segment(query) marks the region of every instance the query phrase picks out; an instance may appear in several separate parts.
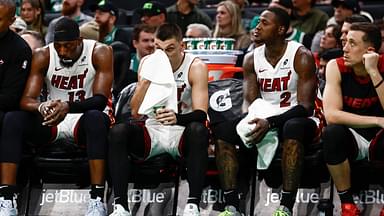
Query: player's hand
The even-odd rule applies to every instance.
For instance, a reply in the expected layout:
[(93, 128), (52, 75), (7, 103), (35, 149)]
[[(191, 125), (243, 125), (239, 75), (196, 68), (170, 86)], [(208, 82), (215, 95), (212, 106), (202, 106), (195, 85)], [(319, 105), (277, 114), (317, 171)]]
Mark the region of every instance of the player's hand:
[(252, 140), (252, 143), (256, 144), (260, 142), (262, 140), (269, 129), (269, 122), (265, 119), (256, 118), (248, 122), (250, 124), (256, 124), (255, 128), (249, 133), (245, 136), (248, 137)]
[(379, 54), (373, 51), (367, 51), (367, 53), (363, 54), (363, 62), (366, 70), (371, 76), (372, 74), (373, 73), (378, 73), (378, 69), (377, 65), (378, 65)]
[(44, 102), (40, 103), (40, 104), (38, 108), (39, 113), (45, 118), (47, 116), (53, 112), (52, 108), (51, 101), (48, 101)]
[(156, 114), (155, 119), (162, 124), (167, 125), (175, 125), (177, 122), (176, 114), (175, 113), (173, 110), (165, 108), (160, 108), (156, 110)]
[(50, 101), (50, 108), (51, 112), (48, 115), (44, 116), (44, 120), (42, 124), (45, 125), (50, 126), (54, 126), (59, 124), (65, 117), (69, 110), (69, 104), (68, 106), (67, 102), (63, 102), (59, 100), (52, 100), (54, 101)]

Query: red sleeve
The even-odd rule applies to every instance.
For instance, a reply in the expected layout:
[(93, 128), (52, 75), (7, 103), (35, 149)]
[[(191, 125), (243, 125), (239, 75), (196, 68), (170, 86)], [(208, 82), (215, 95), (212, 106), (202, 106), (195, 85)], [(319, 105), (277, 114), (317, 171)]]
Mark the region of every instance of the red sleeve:
[(314, 56), (315, 63), (317, 67), (320, 67), (320, 58), (318, 52), (314, 52), (316, 53), (313, 53), (313, 58)]
[(340, 58), (336, 58), (336, 62), (339, 69), (340, 73), (344, 73), (348, 72), (348, 70), (346, 66), (345, 67), (345, 62), (343, 57), (338, 57)]

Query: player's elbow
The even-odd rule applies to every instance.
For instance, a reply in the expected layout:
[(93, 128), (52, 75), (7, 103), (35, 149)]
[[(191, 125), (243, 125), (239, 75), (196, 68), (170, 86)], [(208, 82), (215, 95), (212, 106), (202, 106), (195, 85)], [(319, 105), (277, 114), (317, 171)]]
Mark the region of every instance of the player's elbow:
[(324, 111), (324, 116), (326, 120), (327, 124), (335, 124), (339, 121), (336, 120), (338, 119), (336, 114), (334, 113), (336, 112), (330, 111)]
[(19, 105), (20, 109), (23, 110), (28, 110), (29, 106), (30, 102), (29, 104), (30, 100), (28, 98), (24, 97), (23, 96), (20, 100)]

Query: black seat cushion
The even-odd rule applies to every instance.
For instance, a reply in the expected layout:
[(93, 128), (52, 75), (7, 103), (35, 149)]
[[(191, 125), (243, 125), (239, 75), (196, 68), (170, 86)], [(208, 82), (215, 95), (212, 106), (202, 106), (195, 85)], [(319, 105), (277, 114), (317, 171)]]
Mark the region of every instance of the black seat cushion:
[(366, 159), (363, 160), (355, 161), (351, 164), (352, 185), (354, 191), (358, 191), (366, 189), (368, 189), (370, 184), (379, 184), (383, 187), (384, 177), (384, 162), (382, 161), (370, 161)]
[(74, 159), (87, 157), (86, 149), (85, 148), (80, 146), (72, 141), (66, 139), (62, 139), (46, 145), (45, 145), (37, 150), (38, 157), (44, 158), (61, 159)]
[(115, 117), (116, 123), (124, 122), (132, 120), (131, 119), (131, 114), (130, 101), (136, 88), (136, 84), (138, 84), (136, 82), (130, 84), (121, 91), (118, 97), (118, 98), (115, 109)]
[(34, 178), (40, 183), (75, 183), (81, 185), (89, 185), (89, 170), (87, 154), (86, 149), (70, 141), (66, 140), (60, 140), (53, 143), (45, 145), (37, 150), (37, 154), (34, 159), (34, 168), (36, 171), (34, 174)]
[(164, 153), (153, 157), (145, 161), (138, 161), (131, 158), (132, 167), (133, 167), (130, 180), (135, 183), (135, 188), (153, 188), (157, 187), (160, 183), (165, 182), (170, 182), (175, 181), (179, 174), (179, 169), (182, 162), (171, 157), (171, 155), (167, 153)]

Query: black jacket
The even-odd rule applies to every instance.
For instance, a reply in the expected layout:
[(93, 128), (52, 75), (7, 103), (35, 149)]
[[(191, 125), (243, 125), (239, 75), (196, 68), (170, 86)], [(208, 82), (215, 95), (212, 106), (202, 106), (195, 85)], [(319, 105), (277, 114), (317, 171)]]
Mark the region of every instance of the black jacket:
[(4, 36), (0, 37), (0, 106), (0, 111), (5, 112), (19, 109), (19, 104), (31, 66), (32, 52), (28, 44), (17, 34), (9, 30)]

